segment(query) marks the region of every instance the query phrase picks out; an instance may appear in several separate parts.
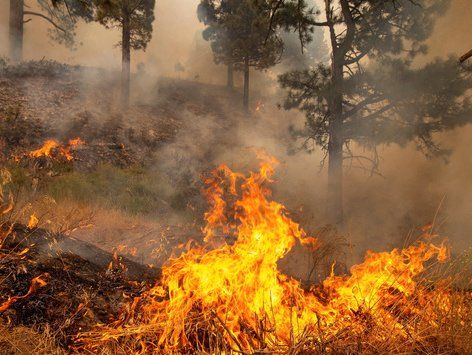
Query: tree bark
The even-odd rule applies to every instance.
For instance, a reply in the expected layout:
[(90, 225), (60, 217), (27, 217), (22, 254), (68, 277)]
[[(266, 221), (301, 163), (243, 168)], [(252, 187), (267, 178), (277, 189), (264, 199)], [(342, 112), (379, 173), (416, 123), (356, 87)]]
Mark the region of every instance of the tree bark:
[(122, 104), (126, 109), (129, 105), (130, 93), (130, 37), (131, 33), (130, 26), (130, 16), (127, 10), (125, 8), (123, 11), (122, 34), (122, 62), (121, 85), (121, 92)]
[[(342, 94), (339, 89), (339, 86), (342, 82), (342, 65), (339, 71), (339, 68), (333, 71), (332, 83), (333, 81), (333, 91), (330, 106), (328, 154), (329, 163), (328, 168), (328, 215), (333, 224), (343, 224), (343, 144), (344, 140), (343, 136), (342, 109)], [(341, 74), (341, 80), (338, 79)]]
[(350, 9), (348, 0), (340, 0), (341, 10), (346, 26), (346, 34), (343, 40), (339, 44), (335, 29), (335, 25), (336, 21), (333, 17), (332, 6), (332, 0), (326, 0), (325, 5), (327, 24), (329, 29), (332, 52), (331, 64), (331, 83), (330, 94), (328, 99), (329, 121), (329, 128), (328, 157), (329, 161), (328, 172), (328, 215), (332, 223), (342, 226), (343, 220), (343, 148), (344, 143), (343, 120), (343, 95), (344, 85), (343, 70), (345, 63), (345, 56), (353, 42), (355, 35), (355, 26)]
[(246, 111), (249, 111), (249, 77), (250, 71), (249, 62), (249, 58), (245, 58), (244, 69), (244, 87), (243, 102), (243, 106)]
[(10, 50), (10, 59), (15, 63), (22, 61), (23, 49), (23, 34), (24, 0), (10, 0), (9, 32)]
[(228, 89), (233, 90), (234, 86), (234, 68), (232, 63), (229, 63), (227, 69), (227, 85)]

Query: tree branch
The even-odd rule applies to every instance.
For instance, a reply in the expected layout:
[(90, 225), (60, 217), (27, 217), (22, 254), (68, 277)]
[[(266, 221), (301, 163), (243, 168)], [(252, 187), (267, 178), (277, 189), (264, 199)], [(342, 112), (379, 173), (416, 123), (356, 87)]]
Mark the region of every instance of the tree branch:
[(270, 36), (270, 35), (273, 31), (273, 27), (275, 15), (278, 9), (283, 5), (284, 1), (285, 0), (278, 0), (276, 4), (272, 10), (271, 9), (271, 13), (268, 31), (266, 37), (265, 42), (267, 42)]
[(48, 17), (43, 14), (37, 12), (31, 11), (24, 11), (24, 15), (38, 16), (46, 20), (51, 23), (54, 27), (66, 33), (67, 31), (55, 23), (52, 19)]
[(325, 0), (325, 14), (329, 28), (330, 38), (333, 56), (336, 51), (337, 51), (338, 47), (337, 38), (334, 26), (333, 16), (331, 6), (331, 0)]
[(345, 65), (349, 65), (357, 63), (364, 57), (369, 53), (369, 50), (367, 50), (354, 57), (355, 58), (351, 58), (345, 61)]
[(460, 57), (459, 61), (461, 62), (459, 63), (464, 63), (465, 61), (471, 57), (472, 57), (472, 48), (471, 50), (467, 52), (467, 53)]
[[(265, 42), (267, 42), (270, 35), (274, 30), (273, 28), (275, 16), (278, 10), (284, 5), (285, 1), (286, 0), (278, 0), (275, 5), (273, 9), (271, 9), (271, 14), (270, 18), (268, 31), (266, 37)], [(329, 26), (328, 22), (327, 21), (323, 22), (310, 21), (309, 23), (314, 26)], [(299, 5), (300, 7), (300, 3), (299, 1)]]
[(375, 103), (382, 101), (385, 98), (382, 96), (372, 95), (372, 96), (365, 99), (358, 103), (350, 110), (344, 113), (343, 118), (344, 119), (345, 119), (357, 113), (366, 106)]

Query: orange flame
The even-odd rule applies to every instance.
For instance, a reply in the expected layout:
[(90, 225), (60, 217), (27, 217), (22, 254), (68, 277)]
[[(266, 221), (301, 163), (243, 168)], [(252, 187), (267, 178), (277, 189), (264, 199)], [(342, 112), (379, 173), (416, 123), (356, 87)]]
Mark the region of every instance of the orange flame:
[(42, 147), (36, 150), (30, 151), (29, 156), (34, 158), (38, 158), (42, 156), (51, 157), (51, 152), (52, 154), (53, 149), (60, 147), (60, 144), (55, 140), (47, 140), (43, 145)]
[(240, 352), (250, 352), (257, 343), (260, 348), (288, 346), (307, 334), (318, 336), (334, 336), (345, 329), (355, 332), (367, 329), (366, 319), (379, 324), (389, 321), (393, 333), (404, 336), (399, 314), (418, 314), (425, 304), (408, 300), (419, 288), (414, 278), (426, 269), (423, 263), (436, 257), (441, 262), (447, 255), (447, 248), (423, 242), (405, 249), (382, 253), (369, 252), (364, 262), (352, 268), (350, 276), (329, 276), (322, 285), (322, 296), (304, 290), (299, 282), (279, 272), (277, 264), (298, 241), (305, 245), (316, 246), (316, 238), (308, 237), (301, 227), (288, 217), (284, 206), (270, 199), (271, 192), (268, 188), (277, 160), (261, 155), (260, 171), (244, 176), (223, 165), (216, 169), (206, 181), (207, 186), (206, 195), (211, 208), (205, 215), (206, 225), (203, 230), (207, 243), (218, 233), (238, 238), (233, 244), (226, 244), (215, 249), (193, 248), (179, 257), (172, 259), (163, 267), (162, 278), (150, 291), (134, 301), (129, 311), (138, 319), (128, 324), (119, 321), (93, 335), (96, 343), (119, 338), (126, 335), (146, 339), (151, 335), (157, 337), (157, 346), (169, 352), (195, 346), (195, 335), (191, 331), (216, 322), (216, 327), (223, 330), (225, 341)]
[(85, 143), (81, 138), (77, 137), (77, 138), (69, 140), (69, 147), (73, 147), (78, 146), (85, 144)]
[[(33, 158), (45, 157), (52, 158), (54, 157), (54, 152), (59, 152), (60, 156), (64, 157), (66, 160), (71, 161), (74, 159), (70, 151), (71, 149), (81, 145), (86, 144), (80, 138), (70, 139), (67, 146), (63, 146), (57, 141), (53, 139), (46, 140), (42, 147), (36, 150), (31, 151), (27, 155)], [(17, 157), (16, 160), (20, 160)]]
[(33, 229), (38, 225), (39, 221), (35, 214), (33, 213), (30, 217), (27, 227), (29, 229)]
[(32, 279), (28, 292), (25, 295), (21, 296), (15, 296), (11, 297), (6, 301), (4, 303), (0, 304), (0, 313), (5, 311), (8, 309), (15, 303), (19, 300), (28, 298), (30, 296), (38, 290), (38, 289), (47, 285), (47, 282), (42, 278), (46, 278), (49, 276), (46, 272), (45, 274), (40, 275)]

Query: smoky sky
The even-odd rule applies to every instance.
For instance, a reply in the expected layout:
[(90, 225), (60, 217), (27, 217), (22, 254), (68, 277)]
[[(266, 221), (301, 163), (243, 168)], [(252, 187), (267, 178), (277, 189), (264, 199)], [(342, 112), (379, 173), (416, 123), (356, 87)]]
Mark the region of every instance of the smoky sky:
[[(132, 60), (134, 68), (138, 63), (144, 63), (148, 67), (155, 70), (159, 73), (172, 73), (176, 62), (186, 62), (197, 42), (201, 37), (200, 33), (203, 27), (199, 22), (196, 16), (196, 8), (199, 0), (161, 0), (156, 2), (153, 37), (145, 52), (137, 51), (132, 53)], [(47, 36), (48, 22), (36, 17), (30, 22), (25, 25), (24, 59), (40, 59), (44, 57), (76, 64), (91, 66), (109, 66), (119, 68), (121, 63), (121, 54), (119, 49), (116, 45), (120, 39), (119, 29), (107, 29), (96, 23), (80, 23), (77, 30), (77, 41), (79, 45), (77, 49), (73, 51), (51, 41)], [(9, 9), (8, 0), (0, 0), (0, 55), (8, 55), (8, 13)], [(34, 0), (26, 0), (25, 3), (34, 7)]]
[[(199, 0), (158, 0), (156, 4), (153, 37), (145, 52), (139, 51), (132, 53), (132, 62), (134, 67), (139, 63), (144, 63), (149, 70), (158, 74), (171, 75), (176, 75), (174, 69), (176, 63), (186, 64), (193, 59), (197, 45), (210, 47), (207, 42), (202, 44), (201, 33), (203, 26), (196, 17), (196, 8)], [(50, 40), (47, 35), (48, 23), (39, 18), (35, 18), (25, 25), (25, 34), (24, 53), (25, 59), (34, 59), (49, 58), (76, 64), (91, 66), (103, 66), (119, 68), (121, 59), (120, 50), (116, 45), (120, 38), (119, 29), (107, 29), (96, 23), (80, 23), (77, 30), (77, 40), (79, 44), (76, 50), (72, 51)], [(452, 0), (451, 6), (446, 15), (438, 20), (434, 33), (429, 42), (430, 47), (429, 56), (446, 56), (450, 54), (461, 55), (472, 47), (472, 41), (470, 36), (472, 19), (472, 7), (469, 0)], [(9, 0), (0, 0), (0, 55), (8, 55), (8, 20)], [(203, 59), (208, 66), (212, 64), (211, 55)], [(34, 8), (35, 1), (31, 0), (26, 0), (26, 4)], [(212, 77), (207, 79), (212, 82)]]

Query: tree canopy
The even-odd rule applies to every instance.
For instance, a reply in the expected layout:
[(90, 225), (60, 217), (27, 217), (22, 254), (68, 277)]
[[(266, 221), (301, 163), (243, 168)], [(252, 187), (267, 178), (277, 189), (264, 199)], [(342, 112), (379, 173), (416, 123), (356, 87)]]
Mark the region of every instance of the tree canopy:
[(24, 15), (38, 16), (43, 18), (53, 25), (48, 30), (48, 34), (53, 40), (70, 48), (74, 48), (76, 44), (75, 38), (76, 36), (75, 30), (79, 20), (84, 20), (88, 22), (93, 20), (93, 8), (91, 0), (36, 0), (41, 11), (40, 13), (28, 10), (24, 10)]
[[(268, 69), (281, 61), (284, 45), (281, 30), (289, 31), (297, 28), (302, 46), (310, 41), (313, 28), (308, 19), (313, 12), (304, 1), (288, 1), (283, 7), (277, 6), (278, 1), (270, 0), (201, 0), (198, 9), (198, 17), (207, 27), (203, 33), (204, 39), (210, 42), (216, 63), (223, 63), (227, 65), (234, 65), (236, 69), (245, 71), (245, 101), (248, 94), (249, 66), (261, 70)], [(277, 10), (277, 14), (273, 13)]]
[(155, 0), (93, 0), (96, 10), (96, 20), (108, 28), (118, 27), (121, 28), (129, 23), (130, 45), (131, 49), (136, 50), (145, 50), (152, 37), (154, 17)]

